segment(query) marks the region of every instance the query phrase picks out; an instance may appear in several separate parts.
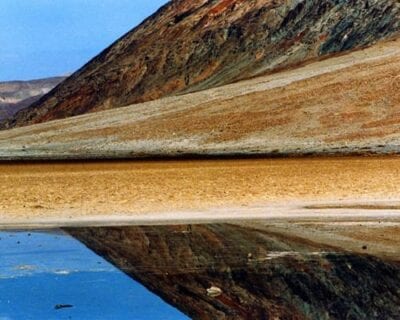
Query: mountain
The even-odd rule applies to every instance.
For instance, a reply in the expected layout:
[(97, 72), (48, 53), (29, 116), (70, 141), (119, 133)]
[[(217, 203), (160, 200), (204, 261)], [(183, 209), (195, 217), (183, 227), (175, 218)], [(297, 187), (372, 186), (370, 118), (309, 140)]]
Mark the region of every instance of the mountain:
[(55, 87), (65, 79), (64, 77), (56, 77), (52, 78), (28, 81), (20, 81), (0, 82), (0, 121), (11, 117), (20, 110), (25, 108), (40, 99), (43, 95), (47, 93)]
[(253, 154), (274, 155), (400, 153), (400, 118), (399, 114), (400, 98), (400, 39), (377, 43), (371, 47), (264, 76), (194, 93), (161, 99), (112, 110), (104, 111), (0, 132), (0, 159), (37, 158), (52, 159), (75, 158), (130, 158), (158, 156), (207, 155), (249, 155)]
[[(172, 0), (139, 26), (128, 33), (70, 77), (61, 85), (27, 109), (18, 112), (16, 116), (2, 124), (2, 128), (16, 127), (139, 103), (168, 96), (202, 90), (226, 84), (297, 64), (310, 59), (372, 44), (377, 40), (397, 33), (400, 29), (400, 3), (396, 0), (306, 0)], [(135, 115), (133, 111), (125, 116)]]

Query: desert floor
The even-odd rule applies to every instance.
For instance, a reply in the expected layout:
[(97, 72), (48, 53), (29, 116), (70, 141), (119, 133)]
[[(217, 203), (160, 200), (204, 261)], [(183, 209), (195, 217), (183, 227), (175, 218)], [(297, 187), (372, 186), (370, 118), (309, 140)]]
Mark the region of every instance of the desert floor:
[(168, 223), (218, 220), (319, 218), (328, 219), (361, 217), (366, 219), (387, 218), (400, 218), (400, 157), (360, 157), (334, 158), (317, 158), (169, 161), (126, 161), (102, 162), (4, 163), (0, 164), (0, 225), (5, 226), (44, 224), (68, 225), (76, 223), (106, 224), (115, 223)]

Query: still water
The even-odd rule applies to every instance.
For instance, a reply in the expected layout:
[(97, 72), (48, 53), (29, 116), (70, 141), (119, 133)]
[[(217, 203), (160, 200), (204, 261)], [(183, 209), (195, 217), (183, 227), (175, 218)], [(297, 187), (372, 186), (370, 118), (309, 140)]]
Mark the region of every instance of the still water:
[(188, 319), (183, 314), (166, 303), (99, 256), (95, 254), (78, 241), (64, 233), (60, 231), (50, 232), (33, 232), (0, 232), (0, 319), (32, 320), (91, 319)]
[[(282, 226), (269, 222), (255, 221), (251, 223), (187, 225), (65, 228), (63, 232), (0, 232), (0, 319), (153, 319), (253, 319), (400, 319), (400, 270), (398, 237), (400, 224), (395, 221), (373, 224), (337, 224), (327, 225), (290, 222)], [(358, 236), (368, 229), (369, 238)]]

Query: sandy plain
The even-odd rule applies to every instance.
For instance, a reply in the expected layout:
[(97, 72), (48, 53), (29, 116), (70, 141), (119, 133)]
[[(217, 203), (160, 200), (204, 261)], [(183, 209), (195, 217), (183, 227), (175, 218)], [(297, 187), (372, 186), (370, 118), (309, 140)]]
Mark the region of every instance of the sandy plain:
[(172, 223), (186, 221), (262, 219), (289, 219), (319, 218), (328, 219), (361, 217), (367, 219), (380, 217), (393, 219), (400, 218), (400, 157), (334, 157), (324, 158), (261, 159), (162, 161), (141, 161), (20, 163), (0, 163), (0, 224), (4, 227), (11, 225), (49, 224), (66, 225), (85, 223), (95, 224)]

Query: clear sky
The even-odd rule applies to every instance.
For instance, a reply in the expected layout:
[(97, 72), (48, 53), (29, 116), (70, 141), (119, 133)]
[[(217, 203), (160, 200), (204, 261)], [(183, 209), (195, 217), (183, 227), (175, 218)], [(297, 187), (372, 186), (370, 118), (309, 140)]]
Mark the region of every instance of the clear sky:
[(73, 72), (121, 36), (137, 25), (147, 17), (168, 1), (164, 0), (27, 0), (0, 0), (0, 81), (17, 80), (25, 80), (62, 75)]

